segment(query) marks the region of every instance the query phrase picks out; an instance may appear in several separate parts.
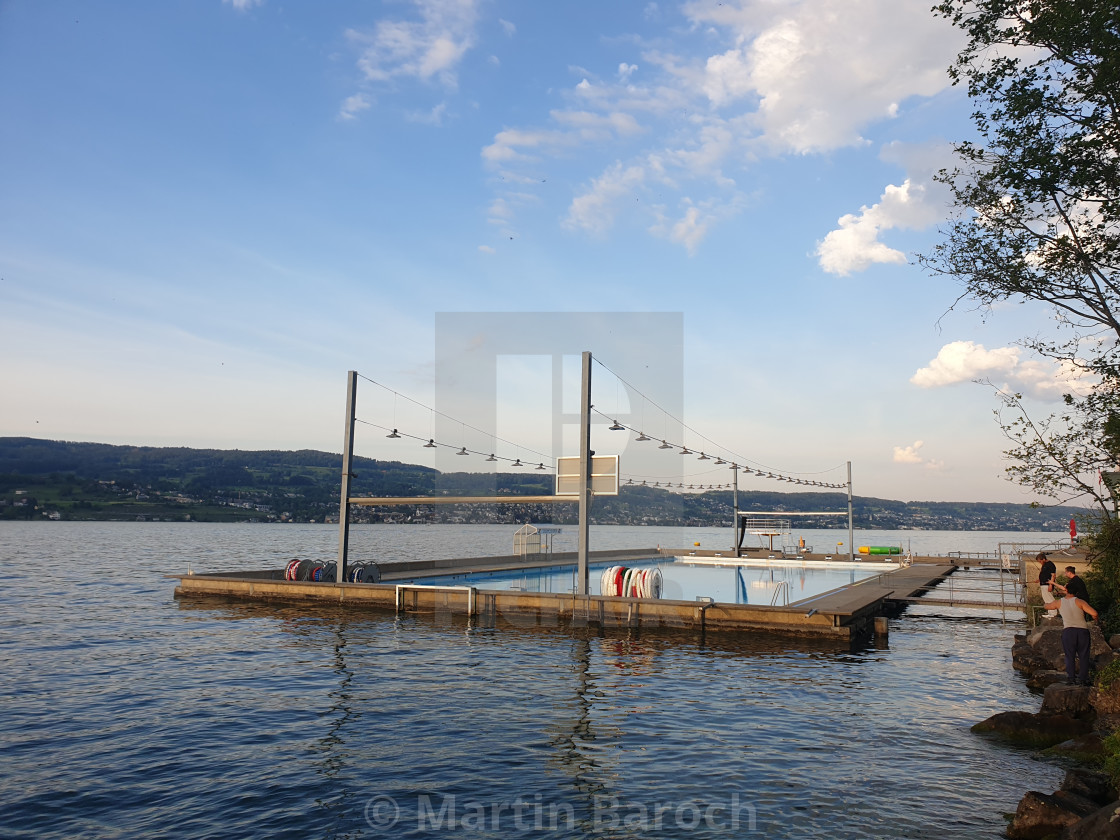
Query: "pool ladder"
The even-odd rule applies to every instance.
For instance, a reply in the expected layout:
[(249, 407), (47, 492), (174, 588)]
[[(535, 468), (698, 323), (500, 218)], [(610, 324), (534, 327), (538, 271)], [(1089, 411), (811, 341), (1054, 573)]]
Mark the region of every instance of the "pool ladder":
[(789, 602), (789, 585), (788, 581), (778, 581), (773, 593), (770, 604), (772, 606), (778, 605), (779, 596), (783, 598), (781, 605), (788, 606)]

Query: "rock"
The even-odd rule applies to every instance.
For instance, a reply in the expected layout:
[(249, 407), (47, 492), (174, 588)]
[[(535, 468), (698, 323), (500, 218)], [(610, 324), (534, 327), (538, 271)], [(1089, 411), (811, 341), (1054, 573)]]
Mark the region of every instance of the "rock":
[(1016, 840), (1041, 840), (1081, 821), (1083, 815), (1072, 810), (1058, 797), (1030, 790), (1021, 800), (1007, 831), (1007, 836)]
[(1045, 750), (1045, 754), (1060, 755), (1071, 760), (1086, 763), (1094, 763), (1104, 756), (1104, 748), (1100, 736), (1095, 732), (1090, 732), (1059, 743)]
[(1105, 690), (1095, 687), (1090, 690), (1089, 701), (1099, 715), (1115, 715), (1120, 714), (1120, 680), (1116, 680)]
[(1092, 722), (1087, 718), (1076, 718), (1063, 714), (1037, 714), (1013, 711), (998, 713), (972, 727), (971, 731), (980, 734), (995, 734), (1017, 745), (1046, 748), (1092, 732)]
[(1099, 807), (1103, 806), (1117, 799), (1118, 794), (1108, 775), (1104, 772), (1082, 767), (1077, 767), (1067, 771), (1061, 786), (1061, 791), (1077, 795), (1094, 803)]
[[(1033, 650), (1035, 655), (1045, 661), (1049, 669), (1065, 671), (1065, 662), (1061, 639), (1063, 627), (1057, 626), (1041, 626), (1027, 636), (1026, 642)], [(1096, 622), (1090, 622), (1089, 627), (1091, 638), (1090, 656), (1095, 668), (1098, 657), (1103, 661), (1112, 661), (1103, 655), (1107, 654), (1111, 656), (1113, 652)], [(1017, 642), (1012, 651), (1014, 661), (1016, 649), (1020, 646)], [(1026, 663), (1028, 658), (1024, 651), (1020, 656)], [(1017, 666), (1017, 670), (1025, 670)]]
[(1066, 828), (1061, 835), (1063, 840), (1120, 840), (1120, 801), (1115, 801)]
[(1046, 662), (1048, 669), (1065, 671), (1065, 665), (1064, 654), (1061, 642), (1062, 628), (1058, 627), (1045, 627), (1037, 630), (1028, 637), (1028, 643), (1032, 648), (1036, 655)]
[(1090, 702), (1091, 689), (1085, 686), (1067, 685), (1063, 683), (1056, 683), (1048, 686), (1045, 690), (1039, 715), (1067, 715), (1074, 718), (1090, 718), (1096, 713)]
[(1113, 651), (1098, 654), (1092, 658), (1091, 669), (1094, 673), (1098, 673), (1115, 661), (1120, 658), (1120, 653)]
[(1035, 651), (1034, 647), (1026, 642), (1017, 642), (1012, 649), (1012, 664), (1015, 669), (1028, 675), (1040, 670), (1050, 670), (1050, 666), (1047, 660)]
[(1115, 634), (1109, 637), (1108, 642), (1109, 646), (1114, 649), (1120, 648), (1120, 634)]
[(1039, 669), (1031, 673), (1027, 681), (1027, 686), (1032, 689), (1040, 690), (1044, 689), (1053, 684), (1065, 683), (1068, 675), (1063, 671), (1044, 669)]

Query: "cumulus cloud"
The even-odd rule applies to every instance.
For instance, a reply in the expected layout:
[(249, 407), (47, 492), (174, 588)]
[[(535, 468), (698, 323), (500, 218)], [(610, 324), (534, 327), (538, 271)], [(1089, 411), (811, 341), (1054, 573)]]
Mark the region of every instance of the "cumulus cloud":
[(909, 381), (921, 388), (936, 388), (980, 379), (989, 380), (1003, 388), (1044, 400), (1056, 400), (1066, 393), (1087, 393), (1094, 385), (1073, 363), (1067, 362), (1060, 364), (1042, 360), (1021, 358), (1022, 348), (1012, 346), (987, 349), (982, 345), (969, 341), (954, 341), (942, 347), (935, 358), (926, 367), (920, 368)]
[(924, 459), (918, 454), (918, 450), (924, 445), (924, 441), (918, 440), (911, 445), (903, 447), (897, 446), (893, 447), (893, 461), (896, 463), (908, 463), (917, 464), (922, 463)]
[(496, 249), (490, 246), (486, 245), (478, 245), (478, 251), (485, 254), (491, 255), (496, 254)]
[(927, 469), (938, 471), (944, 469), (944, 460), (929, 458), (925, 458), (918, 452), (924, 445), (923, 440), (918, 440), (907, 446), (893, 446), (893, 463), (920, 465)]
[(928, 144), (920, 145), (892, 144), (883, 150), (881, 157), (904, 167), (911, 175), (900, 185), (887, 185), (878, 202), (870, 207), (862, 206), (858, 214), (846, 214), (838, 220), (839, 227), (827, 234), (815, 250), (820, 265), (826, 272), (845, 277), (877, 263), (905, 264), (908, 260), (904, 254), (881, 241), (881, 233), (893, 229), (924, 229), (943, 218), (949, 199), (947, 187), (933, 180), (933, 174), (949, 162), (952, 149), (946, 144)]
[[(550, 111), (546, 119), (503, 128), (482, 151), (484, 161), (501, 172), (500, 183), (515, 182), (529, 165), (537, 169), (555, 155), (570, 160), (578, 151), (599, 167), (640, 168), (682, 206), (688, 196), (696, 209), (722, 202), (725, 207), (743, 206), (744, 196), (736, 185), (737, 171), (769, 156), (816, 153), (866, 143), (863, 134), (869, 125), (896, 118), (912, 99), (935, 95), (949, 85), (944, 71), (963, 44), (959, 31), (931, 15), (923, 5), (889, 0), (792, 0), (740, 3), (694, 0), (681, 7), (687, 20), (712, 46), (698, 53), (670, 52), (665, 42), (618, 39), (618, 44), (633, 45), (634, 55), (620, 55), (605, 76), (592, 67), (569, 67), (574, 83), (560, 94), (573, 106)], [(878, 262), (904, 262), (904, 254), (879, 240), (890, 229), (927, 225), (938, 197), (925, 172), (916, 166), (902, 182), (889, 185), (877, 203), (844, 216), (837, 230), (825, 237), (818, 254), (827, 270), (843, 275)], [(628, 117), (641, 131), (620, 130), (596, 134), (560, 117), (576, 112)], [(684, 208), (676, 241), (692, 249), (703, 235), (704, 214)], [(596, 187), (608, 186), (601, 178), (574, 198), (566, 223), (582, 229), (580, 206), (593, 204), (606, 208)], [(660, 237), (670, 230), (651, 205), (634, 210), (654, 215), (647, 229)], [(647, 15), (660, 16), (657, 4), (649, 4)], [(650, 138), (639, 147), (637, 137)], [(609, 221), (599, 212), (597, 222)]]

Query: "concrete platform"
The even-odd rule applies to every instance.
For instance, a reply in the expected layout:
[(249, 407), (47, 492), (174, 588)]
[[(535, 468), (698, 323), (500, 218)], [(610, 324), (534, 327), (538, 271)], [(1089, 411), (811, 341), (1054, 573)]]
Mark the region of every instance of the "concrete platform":
[[(434, 575), (570, 564), (575, 561), (574, 553), (538, 555), (531, 561), (521, 557), (462, 558), (421, 563), (382, 563), (382, 584), (285, 581), (282, 569), (179, 576), (175, 597), (217, 597), (243, 600), (326, 605), (462, 616), (492, 625), (599, 627), (682, 628), (720, 632), (774, 632), (854, 641), (870, 636), (875, 616), (882, 615), (891, 596), (909, 597), (927, 589), (955, 570), (953, 564), (916, 564), (786, 606), (733, 604), (493, 590), (470, 587), (428, 587), (412, 584), (396, 584), (393, 580), (416, 579), (418, 570)], [(660, 556), (658, 549), (591, 552), (589, 563), (648, 560)]]

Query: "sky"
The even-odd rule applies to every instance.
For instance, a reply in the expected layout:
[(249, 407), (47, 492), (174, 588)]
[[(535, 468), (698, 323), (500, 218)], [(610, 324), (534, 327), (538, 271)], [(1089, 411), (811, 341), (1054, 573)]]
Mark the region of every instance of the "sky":
[[(922, 0), (782, 0), (520, 3), (492, 0), (58, 2), (4, 0), (0, 10), (0, 435), (159, 446), (342, 451), (347, 370), (360, 372), (358, 455), (434, 464), (432, 450), (385, 438), (381, 426), (428, 438), (432, 405), (454, 419), (456, 406), (440, 401), (436, 329), (441, 313), (506, 313), (529, 325), (542, 313), (671, 313), (682, 325), (673, 403), (646, 389), (640, 399), (600, 372), (592, 399), (636, 428), (663, 409), (686, 426), (672, 442), (734, 455), (748, 465), (809, 480), (844, 482), (851, 461), (855, 494), (908, 500), (1035, 501), (1006, 477), (994, 386), (1022, 392), (1040, 416), (1056, 409), (1064, 386), (1058, 372), (1014, 343), (1053, 328), (1052, 314), (1040, 306), (1008, 304), (985, 314), (963, 301), (955, 280), (925, 274), (914, 258), (935, 246), (951, 210), (932, 174), (953, 163), (951, 142), (972, 137), (969, 100), (945, 74), (964, 39)], [(497, 427), (481, 430), (511, 458), (554, 455), (547, 398), (552, 367), (538, 349), (506, 347), (497, 369)], [(658, 381), (615, 341), (594, 341), (555, 347), (566, 371), (587, 350), (626, 383)], [(596, 429), (592, 437), (627, 461), (633, 437)], [(792, 489), (753, 475), (739, 481), (744, 489)], [(625, 336), (639, 348), (662, 343), (657, 331)], [(706, 466), (680, 459), (681, 475), (713, 476)], [(471, 457), (460, 469), (491, 466)]]

